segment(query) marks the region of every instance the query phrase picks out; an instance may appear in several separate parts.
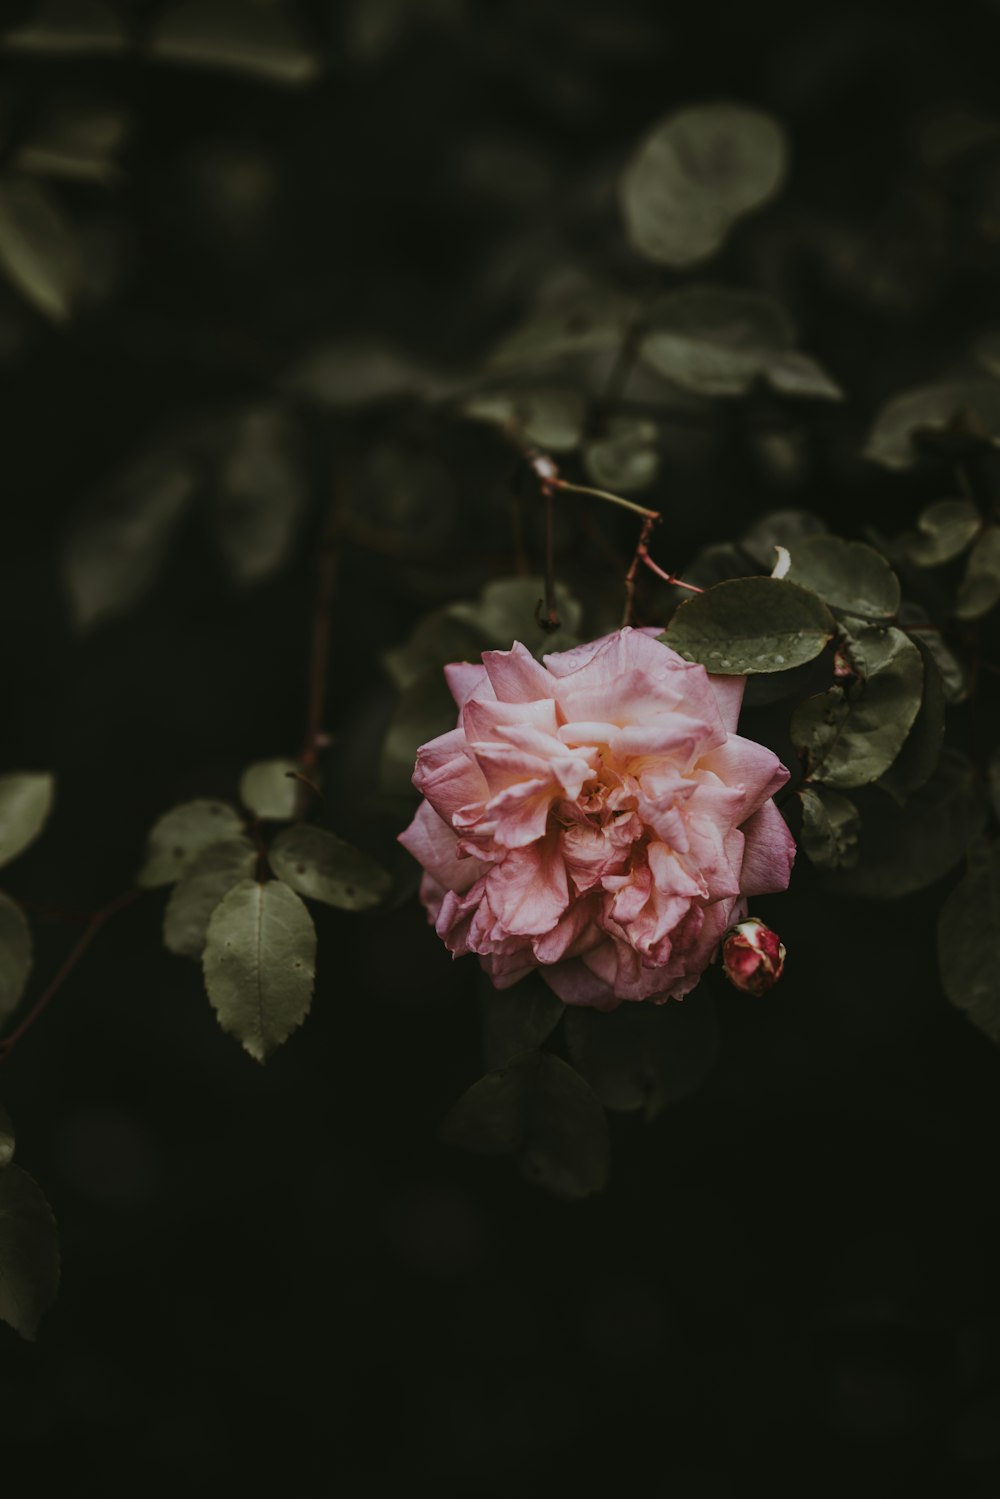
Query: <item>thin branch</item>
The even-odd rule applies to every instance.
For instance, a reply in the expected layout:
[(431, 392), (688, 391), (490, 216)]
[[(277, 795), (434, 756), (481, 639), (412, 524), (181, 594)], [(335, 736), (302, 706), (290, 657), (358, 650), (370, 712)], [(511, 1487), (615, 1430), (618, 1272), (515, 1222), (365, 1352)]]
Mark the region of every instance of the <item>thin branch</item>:
[(640, 544), (639, 555), (646, 566), (657, 576), (667, 583), (698, 594), (706, 591), (700, 587), (691, 584), (660, 568), (652, 559), (646, 550), (644, 545)]
[(661, 520), (661, 513), (640, 505), (625, 498), (600, 489), (576, 484), (558, 477), (549, 481), (555, 488), (601, 499), (614, 505), (646, 518)]
[(624, 627), (633, 624), (634, 614), (635, 594), (640, 560), (647, 556), (646, 547), (650, 536), (656, 524), (656, 520), (651, 516), (647, 516), (643, 521), (638, 542), (625, 579), (625, 591), (626, 599), (622, 622)]
[[(548, 631), (558, 630), (560, 623), (556, 602), (554, 548), (554, 503), (551, 485), (543, 481), (542, 487), (545, 509), (545, 555), (544, 578), (545, 594), (544, 605), (540, 603), (535, 615), (542, 628)], [(540, 611), (544, 606), (544, 616)]]

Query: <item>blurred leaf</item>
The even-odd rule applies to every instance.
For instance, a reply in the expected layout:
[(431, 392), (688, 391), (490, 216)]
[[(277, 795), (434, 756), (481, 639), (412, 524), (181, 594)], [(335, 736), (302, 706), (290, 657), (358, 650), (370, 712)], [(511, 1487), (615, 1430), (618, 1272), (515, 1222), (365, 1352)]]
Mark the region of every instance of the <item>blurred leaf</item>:
[(3, 34), (0, 45), (3, 50), (29, 53), (78, 54), (112, 54), (125, 47), (126, 37), (111, 5), (98, 0), (37, 0), (29, 17)]
[(128, 118), (121, 109), (111, 105), (99, 103), (86, 105), (58, 105), (28, 137), (16, 153), (12, 164), (20, 171), (49, 178), (98, 182), (106, 185), (114, 182), (118, 175), (116, 156), (124, 141)]
[[(32, 967), (32, 940), (30, 926), (21, 907), (0, 891), (0, 1025), (5, 1024), (19, 1004)], [(2, 1154), (2, 1139), (0, 1139), (0, 1154)]]
[(823, 785), (803, 786), (798, 793), (801, 800), (803, 817), (801, 845), (813, 864), (823, 869), (850, 868), (857, 862), (859, 854), (860, 817), (855, 803), (841, 793)]
[(256, 849), (248, 837), (236, 835), (211, 844), (194, 857), (172, 891), (164, 914), (163, 934), (165, 946), (174, 954), (200, 959), (204, 948), (209, 921), (215, 908), (230, 890), (253, 875), (257, 857)]
[(575, 390), (551, 388), (522, 389), (483, 392), (464, 400), (461, 409), (468, 418), (490, 423), (513, 435), (518, 442), (526, 445), (535, 444), (554, 452), (571, 451), (578, 446), (582, 438), (586, 413), (584, 396)]
[(742, 395), (763, 372), (772, 353), (787, 349), (794, 340), (794, 329), (782, 306), (766, 294), (711, 284), (681, 286), (660, 299), (651, 314), (651, 326), (640, 344), (641, 357), (656, 373), (695, 393), (711, 396)]
[(769, 571), (775, 564), (777, 546), (792, 550), (806, 538), (826, 534), (827, 529), (825, 522), (818, 516), (808, 511), (796, 509), (767, 512), (753, 522), (741, 539), (740, 545), (760, 567)]
[(955, 617), (964, 620), (976, 620), (991, 611), (1000, 601), (1000, 526), (988, 525), (981, 533), (970, 551), (965, 573), (958, 590), (955, 606)]
[(292, 552), (306, 505), (305, 485), (289, 422), (278, 407), (262, 407), (243, 413), (234, 426), (234, 440), (223, 460), (214, 504), (216, 532), (223, 557), (234, 582), (251, 585), (268, 577), (284, 565)]
[(938, 954), (942, 983), (949, 1001), (994, 1042), (1000, 1041), (1000, 851), (995, 844), (975, 846), (970, 850), (968, 869), (945, 901), (938, 922)]
[(215, 908), (209, 921), (202, 961), (207, 993), (224, 1031), (237, 1037), (251, 1056), (262, 1062), (302, 1023), (311, 1005), (315, 972), (316, 933), (307, 907), (287, 885), (279, 881), (260, 883), (248, 878), (230, 890)]
[(80, 287), (81, 267), (77, 243), (72, 229), (59, 212), (47, 190), (29, 178), (7, 173), (0, 176), (0, 268), (21, 294), (41, 312), (55, 322), (64, 322), (70, 317)]
[(335, 409), (365, 406), (379, 401), (413, 397), (437, 400), (452, 394), (458, 381), (424, 365), (405, 352), (378, 338), (348, 338), (324, 343), (309, 353), (288, 372), (282, 384), (290, 393), (319, 406)]
[(635, 251), (656, 263), (682, 268), (705, 259), (718, 251), (736, 220), (767, 202), (781, 187), (787, 167), (787, 144), (779, 125), (757, 109), (720, 102), (687, 108), (660, 121), (641, 143), (625, 169), (619, 188), (627, 235)]
[(480, 1079), (456, 1103), (441, 1128), (441, 1138), (447, 1143), (488, 1156), (515, 1154), (524, 1178), (565, 1199), (581, 1198), (602, 1190), (606, 1182), (610, 1152), (604, 1110), (591, 1089), (566, 1063), (545, 1051), (529, 1051)]
[(940, 674), (946, 704), (954, 704), (964, 701), (968, 695), (968, 683), (965, 671), (955, 655), (946, 644), (940, 631), (932, 624), (926, 611), (909, 601), (904, 601), (901, 607), (898, 620), (899, 626), (907, 629), (932, 656)]
[(556, 600), (561, 622), (560, 641), (566, 636), (574, 637), (564, 643), (555, 644), (556, 636), (542, 628), (536, 621), (536, 606), (544, 593), (544, 582), (539, 578), (499, 578), (486, 585), (476, 602), (459, 602), (448, 607), (452, 617), (481, 631), (486, 647), (508, 649), (518, 640), (536, 655), (543, 649), (559, 650), (576, 643), (583, 612), (580, 605), (569, 591), (557, 585)]
[(434, 549), (453, 540), (459, 515), (459, 498), (453, 474), (440, 456), (422, 444), (412, 444), (403, 439), (389, 439), (370, 449), (353, 467), (350, 483), (345, 485), (352, 530), (364, 543), (366, 537), (405, 558), (415, 549)]
[(388, 794), (412, 794), (411, 782), (418, 749), (443, 733), (455, 727), (458, 711), (440, 667), (434, 667), (418, 677), (411, 678), (400, 694), (382, 749), (380, 773), (381, 789)]
[(153, 888), (174, 882), (186, 873), (201, 852), (212, 845), (235, 837), (243, 831), (243, 820), (235, 809), (228, 804), (213, 800), (199, 799), (180, 804), (160, 817), (148, 835), (144, 860), (137, 877), (137, 884), (143, 888)]
[(490, 358), (490, 366), (495, 369), (525, 370), (546, 368), (577, 356), (615, 350), (624, 341), (634, 314), (633, 304), (609, 288), (591, 285), (547, 302), (535, 309), (521, 325), (503, 339)]
[(6, 1169), (14, 1159), (15, 1149), (15, 1139), (13, 1123), (6, 1110), (0, 1105), (0, 1170)]
[(52, 774), (41, 772), (16, 772), (0, 775), (0, 865), (7, 864), (17, 857), (35, 841), (50, 813), (54, 796), (55, 782)]
[(473, 622), (453, 617), (450, 605), (432, 612), (419, 621), (407, 642), (384, 653), (382, 661), (394, 684), (402, 691), (427, 673), (439, 673), (446, 663), (473, 660), (479, 657), (483, 648), (483, 634)]
[(967, 758), (946, 747), (937, 772), (901, 809), (877, 790), (857, 795), (862, 819), (861, 854), (857, 867), (829, 874), (827, 883), (835, 890), (876, 899), (892, 899), (908, 895), (938, 881), (958, 863), (986, 821), (986, 807)]
[(900, 588), (897, 578), (883, 557), (864, 543), (847, 541), (835, 536), (823, 535), (804, 538), (790, 544), (791, 564), (788, 576), (790, 580), (817, 593), (836, 609), (869, 619), (892, 619), (900, 606)]
[(299, 784), (295, 777), (298, 769), (297, 762), (287, 759), (276, 759), (252, 763), (241, 776), (239, 792), (241, 801), (256, 816), (263, 819), (282, 820), (292, 818), (295, 813)]
[(988, 380), (956, 381), (907, 390), (890, 400), (878, 415), (865, 444), (863, 456), (890, 469), (903, 469), (914, 465), (921, 456), (916, 441), (927, 434), (942, 433), (958, 424), (996, 445), (1000, 439), (1000, 385)]
[(42, 1317), (56, 1298), (60, 1278), (59, 1255), (55, 1222), (49, 1205), (35, 1181), (17, 1166), (9, 1165), (0, 1175), (0, 1318), (27, 1340), (34, 1341)]
[(846, 687), (836, 686), (801, 703), (792, 716), (790, 731), (795, 747), (808, 755), (809, 778), (845, 790), (877, 781), (894, 762), (918, 714), (922, 699), (923, 667), (921, 654), (907, 634), (893, 627), (887, 630), (864, 626), (854, 632), (849, 649), (850, 658), (857, 664), (862, 676)]
[(315, 79), (320, 71), (320, 59), (308, 48), (286, 16), (284, 7), (278, 4), (255, 4), (250, 0), (183, 0), (167, 7), (154, 25), (149, 45), (152, 56), (161, 61), (240, 72), (264, 81), (298, 87)]
[(932, 503), (923, 510), (918, 518), (916, 532), (906, 534), (898, 540), (907, 560), (921, 567), (935, 567), (954, 560), (972, 543), (983, 524), (976, 506), (970, 501), (963, 499), (944, 499)]
[(934, 656), (921, 634), (910, 637), (924, 659), (923, 693), (919, 712), (898, 756), (878, 783), (901, 806), (930, 779), (940, 762), (945, 732), (945, 690), (942, 676)]
[(308, 824), (301, 824), (281, 829), (269, 848), (269, 860), (275, 875), (299, 894), (346, 911), (362, 911), (381, 904), (390, 888), (391, 878), (375, 859), (329, 832)]
[(814, 594), (785, 580), (749, 576), (720, 583), (680, 605), (661, 639), (687, 659), (701, 662), (712, 673), (736, 675), (783, 671), (809, 661), (820, 654), (836, 632), (836, 622), (823, 602)]
[(714, 1004), (708, 992), (697, 992), (682, 1000), (670, 1000), (663, 1004), (626, 1002), (608, 1014), (584, 1007), (568, 1007), (564, 1027), (571, 1060), (607, 1108), (626, 1111), (642, 1110), (650, 1121), (666, 1106), (680, 1101), (701, 1086), (713, 1068), (718, 1053), (719, 1031)]
[(844, 400), (844, 392), (815, 359), (797, 350), (786, 350), (768, 356), (763, 372), (768, 383), (778, 394), (807, 399)]
[(660, 461), (658, 428), (653, 422), (633, 417), (624, 416), (611, 418), (603, 435), (590, 441), (584, 449), (583, 458), (585, 468), (593, 483), (612, 492), (635, 493), (647, 488), (655, 479)]
[(504, 1067), (520, 1054), (540, 1048), (555, 1029), (563, 1015), (565, 1007), (539, 975), (533, 973), (503, 991), (496, 988), (487, 974), (480, 975), (478, 990), (483, 1058), (486, 1066), (491, 1070)]
[(76, 515), (63, 550), (63, 568), (76, 626), (85, 629), (106, 618), (129, 611), (144, 597), (160, 570), (176, 530), (195, 495), (196, 484), (193, 466), (185, 455), (165, 453), (139, 461)]

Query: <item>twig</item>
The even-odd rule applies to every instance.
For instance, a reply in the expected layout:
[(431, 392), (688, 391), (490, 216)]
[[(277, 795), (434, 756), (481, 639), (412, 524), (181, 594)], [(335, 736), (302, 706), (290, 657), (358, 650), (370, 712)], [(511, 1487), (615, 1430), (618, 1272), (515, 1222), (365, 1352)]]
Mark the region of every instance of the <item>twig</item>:
[(646, 518), (661, 519), (661, 513), (640, 505), (625, 498), (600, 489), (576, 484), (558, 477), (550, 481), (554, 488), (598, 498)]
[(647, 555), (646, 546), (656, 522), (652, 516), (647, 516), (643, 521), (638, 542), (625, 578), (625, 591), (626, 599), (622, 622), (624, 627), (633, 624), (636, 585), (640, 560)]
[(653, 573), (667, 583), (698, 594), (702, 594), (705, 590), (698, 586), (691, 584), (660, 568), (650, 557), (644, 546), (640, 544), (638, 551), (642, 561)]
[(554, 500), (551, 486), (543, 481), (542, 486), (545, 508), (545, 553), (544, 584), (545, 588), (544, 615), (540, 612), (542, 607), (541, 601), (536, 611), (536, 617), (539, 624), (544, 630), (553, 631), (559, 629), (560, 623), (556, 602), (554, 550)]
[(112, 916), (135, 901), (144, 892), (132, 888), (89, 916), (85, 929), (49, 984), (24, 1018), (11, 1034), (0, 1041), (0, 1061), (5, 1060), (23, 1037), (43, 1013), (77, 965), (101, 929)]

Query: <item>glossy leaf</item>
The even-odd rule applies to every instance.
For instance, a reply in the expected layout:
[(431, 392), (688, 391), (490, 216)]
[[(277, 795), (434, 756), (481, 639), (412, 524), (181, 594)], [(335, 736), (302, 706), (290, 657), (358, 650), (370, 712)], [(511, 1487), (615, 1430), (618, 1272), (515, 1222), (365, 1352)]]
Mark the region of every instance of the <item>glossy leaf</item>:
[(816, 595), (783, 579), (749, 577), (723, 582), (682, 604), (676, 611), (662, 639), (687, 659), (701, 662), (712, 673), (736, 675), (784, 671), (817, 657), (834, 636), (836, 623), (826, 606)]
[(897, 578), (883, 557), (864, 543), (843, 540), (837, 536), (821, 535), (794, 542), (790, 547), (791, 565), (787, 575), (790, 580), (817, 593), (835, 609), (865, 618), (887, 620), (896, 616), (900, 603), (900, 588)]
[(290, 819), (295, 813), (299, 784), (295, 777), (298, 768), (296, 762), (288, 759), (275, 759), (253, 763), (244, 771), (240, 781), (239, 793), (242, 803), (256, 816), (263, 819), (280, 820)]
[(72, 313), (81, 282), (81, 266), (77, 243), (71, 228), (44, 187), (27, 177), (7, 173), (0, 176), (0, 268), (11, 283), (36, 309), (55, 322), (66, 322)]
[(34, 1340), (42, 1317), (54, 1300), (58, 1290), (60, 1274), (59, 1252), (55, 1222), (49, 1205), (40, 1189), (31, 1177), (17, 1166), (9, 1165), (0, 1175), (0, 1318), (27, 1340)]
[(581, 1198), (600, 1191), (606, 1183), (609, 1159), (607, 1125), (602, 1105), (585, 1081), (562, 1060), (545, 1051), (528, 1051), (513, 1059), (508, 1065), (481, 1078), (456, 1103), (442, 1126), (441, 1137), (448, 1143), (488, 1156), (515, 1155), (524, 1178), (563, 1198)]
[(627, 165), (619, 187), (627, 235), (635, 251), (663, 266), (683, 267), (705, 260), (720, 248), (735, 221), (768, 201), (780, 187), (787, 168), (787, 147), (781, 128), (767, 114), (741, 105), (722, 103), (698, 105), (680, 111), (659, 122), (642, 142)]
[(148, 837), (144, 860), (137, 877), (137, 883), (144, 888), (152, 888), (172, 883), (187, 871), (200, 853), (211, 845), (234, 837), (242, 832), (243, 820), (235, 809), (226, 803), (208, 799), (198, 799), (180, 804), (163, 815), (154, 825)]
[(325, 830), (308, 824), (301, 824), (282, 829), (272, 842), (269, 852), (270, 864), (276, 876), (301, 895), (347, 911), (361, 911), (381, 904), (390, 888), (390, 877), (374, 858)]
[(569, 1007), (565, 1022), (566, 1043), (573, 1063), (607, 1108), (625, 1111), (642, 1110), (649, 1121), (670, 1104), (676, 1103), (697, 1089), (712, 1071), (718, 1052), (719, 1031), (713, 999), (707, 992), (694, 992), (682, 1000), (670, 1000), (663, 1004), (626, 1003), (607, 1014), (584, 1007)]
[(824, 869), (848, 868), (856, 864), (859, 856), (860, 818), (856, 805), (849, 797), (824, 785), (803, 786), (799, 792), (803, 814), (801, 846), (813, 864)]
[(202, 961), (207, 993), (224, 1031), (237, 1037), (250, 1055), (262, 1063), (303, 1021), (311, 1005), (315, 973), (316, 933), (307, 907), (287, 885), (279, 881), (263, 883), (248, 879), (233, 887), (215, 908), (209, 921)]
[(976, 620), (988, 613), (1000, 603), (1000, 526), (989, 525), (981, 533), (969, 553), (965, 574), (959, 587), (955, 605), (955, 615), (961, 620)]
[(16, 772), (0, 775), (0, 866), (9, 863), (27, 849), (38, 837), (51, 811), (54, 796), (55, 782), (51, 774), (40, 772)]
[(0, 1025), (4, 1025), (16, 1009), (22, 997), (31, 970), (33, 957), (31, 930), (23, 909), (0, 891)]
[(938, 922), (938, 948), (941, 979), (948, 999), (980, 1030), (995, 1042), (1000, 1042), (1000, 849), (995, 845), (974, 846), (970, 853), (968, 869), (944, 903)]
[(173, 889), (165, 911), (163, 933), (165, 946), (174, 953), (196, 959), (202, 956), (209, 921), (215, 908), (232, 888), (253, 875), (258, 853), (248, 837), (237, 835), (209, 845), (195, 857)]
[(935, 657), (922, 635), (912, 635), (912, 639), (923, 659), (923, 692), (919, 712), (898, 756), (878, 782), (901, 806), (934, 775), (940, 760), (944, 741), (946, 699), (944, 682)]
[(765, 513), (753, 522), (741, 538), (740, 547), (763, 569), (769, 573), (775, 564), (777, 546), (792, 550), (808, 538), (826, 534), (826, 522), (811, 512), (798, 509), (788, 509)]
[(498, 990), (486, 974), (481, 974), (478, 990), (483, 1058), (489, 1070), (504, 1067), (521, 1053), (541, 1047), (555, 1029), (563, 1015), (565, 1007), (539, 975), (532, 973), (510, 988)]

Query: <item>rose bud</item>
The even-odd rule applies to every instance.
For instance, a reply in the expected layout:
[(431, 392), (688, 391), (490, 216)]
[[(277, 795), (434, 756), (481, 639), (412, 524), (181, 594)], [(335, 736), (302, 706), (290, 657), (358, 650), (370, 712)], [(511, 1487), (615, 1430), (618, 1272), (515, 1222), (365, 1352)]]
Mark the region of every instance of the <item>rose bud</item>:
[(740, 991), (760, 995), (771, 988), (782, 976), (786, 954), (785, 946), (776, 934), (757, 918), (749, 918), (730, 928), (723, 941), (722, 950), (722, 965), (727, 978)]

